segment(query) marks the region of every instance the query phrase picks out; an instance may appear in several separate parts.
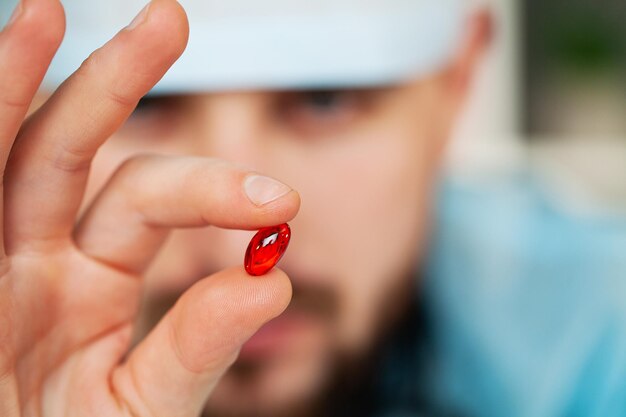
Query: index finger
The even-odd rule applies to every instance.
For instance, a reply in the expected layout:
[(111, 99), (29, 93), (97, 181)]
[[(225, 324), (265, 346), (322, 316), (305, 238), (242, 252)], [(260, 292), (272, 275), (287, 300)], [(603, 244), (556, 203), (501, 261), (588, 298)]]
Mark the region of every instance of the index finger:
[(212, 225), (225, 228), (250, 229), (279, 224), (291, 220), (297, 213), (300, 203), (300, 196), (290, 187), (278, 181), (216, 159), (192, 157), (171, 157), (152, 155), (142, 155), (130, 159), (120, 167), (86, 211), (77, 226), (74, 236), (77, 247), (91, 257), (119, 269), (139, 275), (146, 269), (164, 241), (171, 228), (198, 227)]
[(132, 112), (139, 99), (153, 87), (182, 53), (186, 45), (189, 31), (185, 12), (175, 0), (153, 0), (132, 23), (101, 48), (93, 53), (70, 78), (63, 83), (47, 103), (33, 115), (20, 132), (7, 167), (6, 204), (6, 239), (15, 251), (25, 244), (32, 248), (39, 242), (57, 241), (69, 238), (84, 191), (91, 161), (100, 145), (117, 130)]

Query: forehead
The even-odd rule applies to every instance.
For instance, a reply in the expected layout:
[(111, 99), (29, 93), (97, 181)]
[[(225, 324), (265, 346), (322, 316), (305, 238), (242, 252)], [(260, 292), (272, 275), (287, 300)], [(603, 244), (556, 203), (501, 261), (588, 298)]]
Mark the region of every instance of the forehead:
[[(188, 14), (191, 29), (188, 47), (183, 55), (155, 88), (158, 93), (179, 93), (241, 89), (283, 89), (360, 87), (393, 83), (435, 71), (446, 62), (457, 44), (467, 11), (466, 0), (222, 0), (180, 0)], [(53, 89), (72, 73), (90, 53), (104, 43), (131, 20), (144, 4), (145, 0), (64, 0), (67, 18), (67, 34), (44, 83)], [(0, 6), (0, 13), (8, 14), (14, 0), (4, 0)]]

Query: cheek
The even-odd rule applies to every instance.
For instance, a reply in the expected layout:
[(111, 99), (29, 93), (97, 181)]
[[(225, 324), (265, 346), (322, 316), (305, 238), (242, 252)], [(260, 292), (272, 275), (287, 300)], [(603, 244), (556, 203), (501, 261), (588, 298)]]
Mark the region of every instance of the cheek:
[(314, 173), (301, 192), (303, 204), (297, 219), (308, 226), (307, 240), (322, 246), (323, 258), (332, 263), (335, 275), (342, 280), (337, 283), (342, 301), (342, 312), (337, 329), (337, 336), (344, 349), (353, 350), (366, 345), (376, 329), (380, 311), (395, 301), (386, 299), (401, 285), (406, 285), (407, 273), (416, 260), (424, 233), (425, 213), (428, 198), (426, 161), (432, 156), (417, 132), (394, 132), (386, 128), (378, 132), (372, 129), (361, 134), (357, 142), (348, 142), (317, 158), (312, 153), (308, 162), (320, 167)]

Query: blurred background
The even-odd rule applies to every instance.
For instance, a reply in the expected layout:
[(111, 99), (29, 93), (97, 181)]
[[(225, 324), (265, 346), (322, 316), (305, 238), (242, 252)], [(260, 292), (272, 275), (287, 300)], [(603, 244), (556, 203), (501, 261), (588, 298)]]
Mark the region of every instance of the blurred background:
[(622, 0), (488, 0), (496, 18), (494, 44), (480, 70), (472, 94), (450, 150), (446, 166), (448, 183), (443, 193), (431, 256), (427, 293), (439, 354), (435, 390), (440, 390), (441, 403), (457, 403), (472, 415), (499, 416), (505, 408), (520, 416), (623, 416), (626, 382), (624, 352), (626, 348), (626, 30), (626, 3)]
[(494, 11), (496, 23), (494, 44), (481, 69), (449, 158), (450, 167), (453, 171), (506, 169), (529, 162), (567, 203), (570, 210), (626, 212), (626, 24), (626, 3), (620, 0), (485, 0), (486, 4)]

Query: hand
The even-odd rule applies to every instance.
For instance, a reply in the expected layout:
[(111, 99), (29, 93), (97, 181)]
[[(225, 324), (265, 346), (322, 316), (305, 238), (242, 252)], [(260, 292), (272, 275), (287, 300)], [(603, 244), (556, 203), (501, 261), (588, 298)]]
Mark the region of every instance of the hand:
[(252, 173), (212, 159), (140, 156), (122, 165), (80, 219), (76, 219), (93, 156), (100, 145), (120, 127), (140, 99), (161, 77), (185, 49), (189, 29), (184, 11), (174, 0), (155, 0), (136, 24), (123, 30), (99, 50), (95, 51), (40, 109), (24, 121), (25, 114), (64, 34), (64, 15), (59, 0), (27, 0), (21, 15), (0, 33), (0, 166), (4, 167), (0, 257), (0, 417), (35, 416), (168, 416), (185, 417), (198, 415), (213, 387), (235, 358), (242, 344), (264, 323), (282, 312), (290, 300), (291, 286), (285, 274), (277, 269), (260, 278), (248, 276), (241, 266), (221, 271), (193, 285), (138, 347), (127, 353), (141, 290), (141, 276), (171, 228), (213, 225), (230, 228), (254, 229), (291, 220), (299, 208), (299, 196), (293, 190), (264, 205), (254, 204), (245, 194), (243, 184)]

